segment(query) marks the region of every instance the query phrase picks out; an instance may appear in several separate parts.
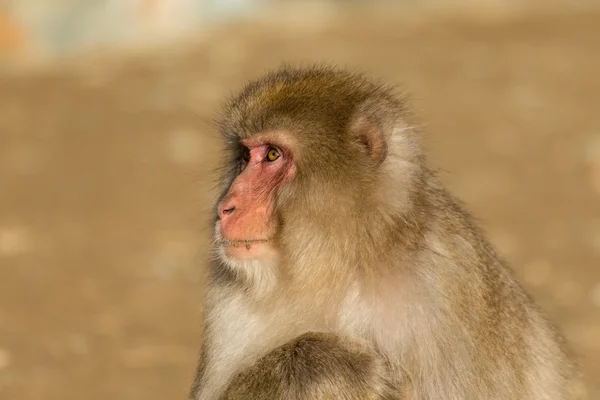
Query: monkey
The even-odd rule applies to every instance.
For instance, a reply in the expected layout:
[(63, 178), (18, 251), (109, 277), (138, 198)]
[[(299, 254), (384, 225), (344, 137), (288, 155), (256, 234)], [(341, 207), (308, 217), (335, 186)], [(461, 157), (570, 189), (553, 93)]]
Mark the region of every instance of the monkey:
[(461, 400), (466, 399), (579, 400), (587, 398), (579, 367), (564, 337), (529, 295), (462, 203), (445, 188), (426, 157), (420, 131), (403, 92), (359, 72), (321, 65), (298, 67), (286, 65), (250, 82), (227, 102), (219, 126), (225, 152), (214, 216), (214, 253), (206, 294), (203, 343), (189, 399), (314, 399)]

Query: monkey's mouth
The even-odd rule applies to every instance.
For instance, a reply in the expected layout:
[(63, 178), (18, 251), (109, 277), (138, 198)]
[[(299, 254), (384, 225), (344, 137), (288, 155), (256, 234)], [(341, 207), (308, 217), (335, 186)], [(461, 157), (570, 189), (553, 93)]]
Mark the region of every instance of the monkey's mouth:
[(267, 243), (271, 239), (262, 239), (240, 240), (230, 240), (221, 238), (215, 242), (219, 245), (225, 246), (240, 247), (245, 247), (248, 249), (254, 244)]

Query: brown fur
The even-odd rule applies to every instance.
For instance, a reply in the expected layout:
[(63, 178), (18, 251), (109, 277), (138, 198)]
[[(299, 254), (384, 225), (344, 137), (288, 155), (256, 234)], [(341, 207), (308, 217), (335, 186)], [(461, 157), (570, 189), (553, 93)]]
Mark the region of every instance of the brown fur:
[(205, 343), (191, 399), (240, 398), (309, 399), (501, 399), (572, 400), (585, 398), (577, 371), (556, 329), (545, 319), (458, 201), (445, 190), (430, 170), (403, 102), (388, 89), (359, 75), (325, 67), (302, 69), (284, 68), (249, 84), (228, 104), (221, 128), (229, 153), (223, 188), (223, 197), (239, 172), (240, 141), (262, 134), (284, 139), (294, 151), (295, 177), (277, 191), (273, 206), (278, 229), (274, 244), (279, 254), (277, 263), (246, 263), (235, 268), (222, 261), (214, 262), (207, 303)]
[(222, 398), (228, 400), (255, 399), (296, 399), (301, 400), (343, 398), (349, 400), (385, 399), (389, 400), (400, 399), (400, 394), (386, 378), (389, 374), (385, 359), (369, 348), (350, 341), (344, 342), (337, 334), (307, 333), (273, 350), (234, 378)]

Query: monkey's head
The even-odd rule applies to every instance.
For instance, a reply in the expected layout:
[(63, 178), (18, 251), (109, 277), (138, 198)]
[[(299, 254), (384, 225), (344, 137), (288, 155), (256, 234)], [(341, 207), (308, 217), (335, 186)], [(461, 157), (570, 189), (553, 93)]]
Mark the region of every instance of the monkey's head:
[(416, 192), (413, 188), (422, 171), (422, 156), (417, 135), (407, 123), (404, 105), (388, 88), (368, 80), (361, 75), (326, 67), (315, 67), (307, 69), (283, 68), (249, 84), (227, 105), (220, 129), (226, 143), (228, 157), (223, 189), (216, 211), (215, 241), (221, 261), (232, 270), (254, 274), (272, 274), (272, 280), (284, 270), (287, 275), (315, 275), (315, 269), (360, 269), (361, 264), (383, 257), (397, 236), (397, 225), (407, 221)]

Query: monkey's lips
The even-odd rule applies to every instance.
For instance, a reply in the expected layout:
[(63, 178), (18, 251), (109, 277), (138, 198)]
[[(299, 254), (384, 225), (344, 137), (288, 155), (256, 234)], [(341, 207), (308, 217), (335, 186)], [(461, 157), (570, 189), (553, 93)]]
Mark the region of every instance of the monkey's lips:
[(245, 247), (249, 250), (254, 244), (268, 243), (270, 239), (259, 239), (237, 240), (231, 240), (222, 238), (217, 241), (217, 244), (224, 246), (241, 247)]
[(222, 238), (217, 238), (216, 243), (220, 250), (221, 254), (229, 258), (240, 260), (246, 260), (251, 259), (260, 260), (269, 257), (271, 246), (269, 247), (270, 239), (256, 239), (234, 240)]

